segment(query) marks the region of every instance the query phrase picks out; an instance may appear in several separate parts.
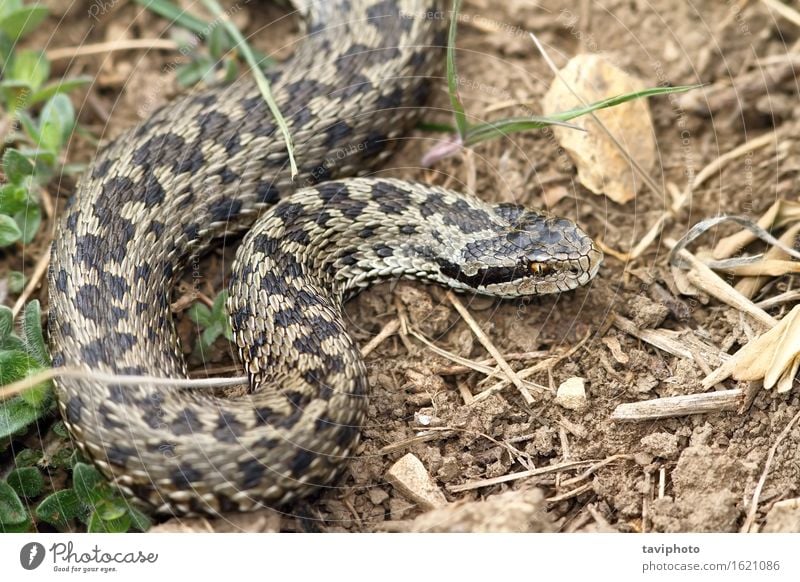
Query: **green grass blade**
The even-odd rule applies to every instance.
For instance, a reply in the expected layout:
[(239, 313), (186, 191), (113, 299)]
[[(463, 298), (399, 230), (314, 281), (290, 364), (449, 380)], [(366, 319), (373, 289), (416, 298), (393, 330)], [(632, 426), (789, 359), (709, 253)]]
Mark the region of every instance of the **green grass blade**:
[(200, 36), (207, 36), (212, 25), (180, 8), (168, 0), (135, 0), (136, 3), (174, 23)]
[(274, 118), (283, 136), (288, 154), (292, 179), (296, 176), (298, 170), (294, 157), (292, 140), (286, 122), (273, 98), (268, 82), (254, 54), (241, 33), (227, 17), (216, 0), (203, 0), (204, 4), (213, 15), (218, 18), (236, 44), (239, 50), (250, 68), (258, 87)]
[(665, 94), (685, 92), (703, 86), (701, 85), (689, 85), (687, 86), (665, 87), (651, 88), (639, 91), (622, 94), (592, 103), (588, 105), (545, 116), (536, 116), (521, 118), (511, 118), (490, 122), (483, 123), (472, 126), (464, 137), (464, 145), (472, 145), (501, 136), (519, 132), (532, 130), (554, 125), (566, 126), (575, 129), (583, 129), (564, 122), (568, 120), (602, 109), (616, 106), (632, 100)]
[(447, 75), (449, 96), (459, 134), (462, 138), (467, 134), (469, 127), (464, 107), (458, 92), (458, 80), (455, 59), (455, 50), (458, 16), (461, 5), (461, 0), (453, 0), (450, 26), (449, 30), (446, 62), (447, 66)]

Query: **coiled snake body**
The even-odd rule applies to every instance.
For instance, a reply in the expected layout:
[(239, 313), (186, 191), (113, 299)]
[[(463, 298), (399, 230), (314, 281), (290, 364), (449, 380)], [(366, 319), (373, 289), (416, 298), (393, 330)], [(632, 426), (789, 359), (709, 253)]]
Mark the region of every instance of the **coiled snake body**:
[(396, 140), (414, 123), (428, 87), (427, 76), (442, 55), (430, 45), (441, 44), (446, 23), (437, 2), (414, 0), (318, 0), (305, 8), (309, 36), (271, 79), (276, 101), (289, 122), (301, 173), (291, 182), (284, 143), (254, 83), (244, 79), (229, 87), (192, 94), (165, 107), (101, 151), (70, 203), (53, 247), (50, 277), (50, 332), (55, 365), (120, 374), (181, 377), (186, 370), (170, 314), (170, 287), (186, 261), (207, 249), (214, 238), (252, 226), (239, 250), (231, 278), (229, 308), (236, 343), (251, 381), (251, 392), (245, 397), (226, 399), (195, 391), (140, 385), (110, 385), (84, 379), (61, 378), (57, 383), (59, 405), (69, 431), (84, 452), (108, 478), (154, 511), (173, 514), (216, 513), (284, 503), (330, 482), (358, 442), (368, 394), (364, 364), (341, 319), (342, 300), (375, 278), (404, 276), (430, 280), (459, 289), (504, 297), (564, 291), (585, 283), (596, 273), (602, 254), (575, 224), (512, 205), (491, 206), (473, 198), (435, 187), (389, 179), (337, 178), (367, 171), (385, 159)]

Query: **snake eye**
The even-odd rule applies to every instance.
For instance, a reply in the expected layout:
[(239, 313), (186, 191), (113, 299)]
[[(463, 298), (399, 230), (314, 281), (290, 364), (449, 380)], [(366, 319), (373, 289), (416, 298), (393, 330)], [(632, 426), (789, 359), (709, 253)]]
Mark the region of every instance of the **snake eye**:
[(538, 262), (530, 262), (529, 269), (531, 273), (538, 276), (542, 276), (547, 275), (553, 272), (555, 268), (552, 264), (548, 263)]

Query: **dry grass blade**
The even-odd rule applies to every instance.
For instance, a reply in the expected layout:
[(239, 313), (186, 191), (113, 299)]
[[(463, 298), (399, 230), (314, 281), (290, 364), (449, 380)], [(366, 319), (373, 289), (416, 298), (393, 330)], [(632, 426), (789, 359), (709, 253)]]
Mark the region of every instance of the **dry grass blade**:
[[(760, 217), (756, 224), (763, 229), (769, 231), (777, 229), (793, 222), (800, 221), (800, 202), (784, 200), (778, 200)], [(713, 250), (712, 256), (716, 259), (728, 258), (735, 255), (759, 237), (751, 229), (746, 229), (721, 239)]]
[(447, 297), (450, 302), (469, 326), (479, 341), (494, 358), (500, 368), (517, 388), (525, 401), (529, 405), (533, 404), (535, 401), (525, 385), (510, 366), (500, 352), (491, 341), (461, 302), (451, 291), (448, 291)]
[(738, 380), (745, 381), (763, 380), (764, 385), (767, 389), (777, 386), (779, 394), (790, 390), (793, 385), (795, 376), (800, 365), (800, 305), (796, 305), (779, 323), (763, 334), (753, 339), (738, 351), (727, 361), (703, 380), (703, 386), (707, 388), (731, 376)]
[[(690, 266), (690, 270), (685, 274), (691, 284), (713, 296), (723, 302), (751, 316), (766, 327), (771, 327), (777, 323), (775, 319), (757, 306), (751, 301), (727, 283), (705, 264), (688, 251), (682, 248), (674, 254)], [(665, 237), (664, 242), (672, 249), (678, 245), (678, 241)]]
[(51, 368), (7, 385), (0, 387), (0, 402), (12, 397), (38, 385), (56, 378), (75, 378), (99, 382), (108, 385), (131, 385), (146, 384), (154, 386), (168, 386), (180, 388), (189, 388), (206, 389), (247, 384), (250, 379), (246, 376), (223, 378), (199, 378), (195, 379), (181, 378), (169, 378), (134, 375), (118, 375), (72, 368)]
[[(495, 368), (464, 358), (437, 346), (431, 342), (420, 333), (413, 329), (409, 328), (408, 335), (412, 336), (424, 344), (435, 353), (447, 359), (457, 363), (465, 367), (482, 373), (488, 376), (496, 375), (497, 371)], [(544, 391), (548, 391), (547, 388), (531, 382), (522, 381), (527, 388)]]

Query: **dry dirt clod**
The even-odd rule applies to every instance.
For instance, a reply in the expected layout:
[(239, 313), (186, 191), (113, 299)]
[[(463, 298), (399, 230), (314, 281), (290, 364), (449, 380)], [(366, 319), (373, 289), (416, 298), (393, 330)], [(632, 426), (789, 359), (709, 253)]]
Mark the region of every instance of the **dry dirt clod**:
[(584, 378), (578, 377), (571, 377), (564, 382), (558, 387), (555, 402), (564, 408), (577, 411), (584, 410), (588, 405), (585, 388), (585, 382)]
[[(604, 194), (615, 202), (624, 203), (634, 199), (641, 180), (635, 177), (633, 165), (589, 115), (569, 121), (588, 131), (582, 132), (571, 128), (555, 126), (553, 131), (560, 144), (568, 151), (578, 170), (578, 180), (587, 188), (597, 194)], [(629, 75), (598, 54), (581, 54), (572, 58), (561, 71), (544, 98), (544, 111), (551, 113), (563, 111), (613, 96), (644, 89), (642, 81)], [(625, 150), (646, 172), (652, 169), (656, 160), (655, 133), (647, 103), (643, 100), (636, 100), (616, 107), (596, 112), (597, 117)]]
[(399, 492), (410, 500), (419, 505), (422, 509), (429, 510), (446, 506), (448, 502), (444, 495), (429, 474), (421, 461), (413, 453), (408, 453), (393, 465), (387, 472), (385, 476), (387, 481), (395, 487)]
[(766, 523), (763, 530), (764, 532), (777, 533), (782, 532), (795, 533), (800, 531), (800, 498), (794, 498), (777, 502), (770, 510), (766, 517)]

